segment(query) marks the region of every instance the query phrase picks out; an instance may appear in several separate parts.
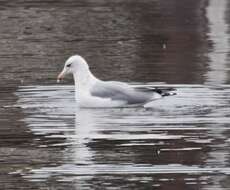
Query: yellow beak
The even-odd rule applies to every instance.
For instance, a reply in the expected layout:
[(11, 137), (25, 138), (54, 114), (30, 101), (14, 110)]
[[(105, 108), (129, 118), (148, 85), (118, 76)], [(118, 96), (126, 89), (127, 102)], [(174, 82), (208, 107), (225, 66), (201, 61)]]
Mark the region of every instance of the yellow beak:
[(66, 72), (63, 68), (63, 71), (58, 75), (57, 79), (57, 83), (59, 83), (64, 77), (66, 73)]

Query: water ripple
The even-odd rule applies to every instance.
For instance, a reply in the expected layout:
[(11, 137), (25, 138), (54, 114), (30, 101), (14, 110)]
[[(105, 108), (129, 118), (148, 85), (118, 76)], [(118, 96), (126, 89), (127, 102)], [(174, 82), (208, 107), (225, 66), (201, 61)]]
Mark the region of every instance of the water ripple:
[[(230, 90), (230, 86), (225, 85), (219, 87), (196, 85), (171, 85), (178, 89), (178, 95), (161, 99), (153, 102), (148, 107), (115, 109), (79, 109), (74, 102), (74, 86), (66, 86), (21, 86), (16, 93), (18, 100), (16, 107), (22, 108), (25, 116), (22, 120), (33, 134), (40, 138), (35, 143), (38, 148), (49, 149), (47, 153), (51, 158), (57, 154), (51, 148), (59, 148), (62, 157), (58, 157), (62, 164), (51, 163), (19, 172), (27, 181), (46, 181), (55, 177), (59, 181), (71, 181), (78, 179), (80, 184), (87, 184), (97, 176), (104, 175), (111, 179), (115, 179), (117, 175), (130, 176), (131, 181), (141, 180), (146, 176), (156, 176), (159, 180), (156, 186), (163, 181), (173, 180), (175, 175), (186, 174), (193, 180), (185, 178), (186, 184), (196, 184), (196, 176), (229, 175), (228, 159), (229, 153), (226, 148), (229, 144), (229, 127), (230, 121), (229, 116), (230, 110), (228, 97)], [(207, 184), (209, 179), (202, 179), (202, 184)]]

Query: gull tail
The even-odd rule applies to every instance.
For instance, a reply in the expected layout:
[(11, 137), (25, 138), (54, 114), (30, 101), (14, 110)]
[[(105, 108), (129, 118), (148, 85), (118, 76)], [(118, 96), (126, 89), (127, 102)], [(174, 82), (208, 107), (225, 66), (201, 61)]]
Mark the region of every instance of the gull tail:
[(156, 87), (157, 88), (153, 89), (155, 92), (159, 94), (163, 97), (168, 96), (172, 96), (177, 94), (175, 91), (177, 90), (174, 88), (170, 88), (158, 87), (160, 88)]

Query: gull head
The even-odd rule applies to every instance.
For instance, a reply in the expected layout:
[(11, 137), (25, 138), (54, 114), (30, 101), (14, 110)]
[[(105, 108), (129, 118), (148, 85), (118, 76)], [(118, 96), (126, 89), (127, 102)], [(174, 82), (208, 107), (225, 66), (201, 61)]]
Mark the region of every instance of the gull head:
[(64, 65), (64, 67), (60, 74), (58, 75), (57, 80), (58, 84), (65, 76), (65, 75), (70, 74), (75, 74), (75, 73), (77, 74), (83, 72), (84, 72), (89, 69), (89, 67), (87, 63), (84, 58), (78, 55), (74, 55), (74, 56), (69, 57), (66, 61)]

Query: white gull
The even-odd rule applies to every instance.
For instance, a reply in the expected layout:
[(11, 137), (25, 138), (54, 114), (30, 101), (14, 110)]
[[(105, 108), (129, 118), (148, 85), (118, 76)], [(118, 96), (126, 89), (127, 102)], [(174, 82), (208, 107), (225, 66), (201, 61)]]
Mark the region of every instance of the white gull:
[(66, 74), (71, 73), (73, 74), (75, 85), (75, 94), (76, 100), (80, 107), (127, 107), (144, 106), (145, 104), (157, 99), (161, 98), (164, 96), (172, 95), (173, 93), (168, 92), (168, 89), (164, 89), (141, 87), (135, 87), (123, 82), (113, 81), (104, 81), (100, 80), (94, 76), (91, 72), (87, 63), (84, 58), (78, 55), (74, 55), (69, 58), (65, 63), (64, 67), (62, 71), (58, 76), (58, 82), (63, 79)]

